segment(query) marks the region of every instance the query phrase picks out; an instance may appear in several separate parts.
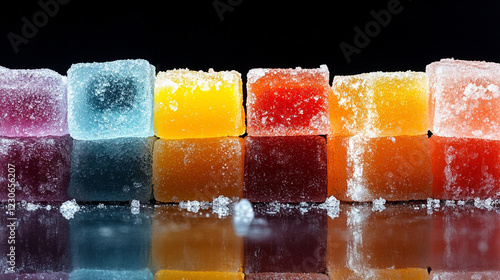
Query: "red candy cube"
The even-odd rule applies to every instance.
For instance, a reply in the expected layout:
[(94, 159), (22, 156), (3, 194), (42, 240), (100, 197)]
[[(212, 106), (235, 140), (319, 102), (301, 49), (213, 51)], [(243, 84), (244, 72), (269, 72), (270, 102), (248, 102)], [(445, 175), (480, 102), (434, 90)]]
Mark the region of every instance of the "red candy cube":
[(246, 138), (244, 181), (244, 197), (253, 202), (270, 202), (274, 201), (285, 202), (301, 202), (305, 201), (324, 202), (327, 196), (327, 173), (326, 140), (320, 136), (295, 136), (273, 137), (254, 137), (250, 136)]
[(329, 130), (328, 95), (330, 90), (329, 81), (329, 72), (325, 64), (316, 69), (251, 69), (248, 74), (247, 89), (247, 130), (249, 135), (257, 136), (325, 135)]
[(495, 199), (500, 197), (500, 141), (483, 139), (469, 138), (440, 137), (434, 135), (430, 139), (431, 159), (432, 163), (433, 183), (433, 197), (440, 199), (461, 199), (468, 200), (476, 198), (486, 199), (491, 198)]

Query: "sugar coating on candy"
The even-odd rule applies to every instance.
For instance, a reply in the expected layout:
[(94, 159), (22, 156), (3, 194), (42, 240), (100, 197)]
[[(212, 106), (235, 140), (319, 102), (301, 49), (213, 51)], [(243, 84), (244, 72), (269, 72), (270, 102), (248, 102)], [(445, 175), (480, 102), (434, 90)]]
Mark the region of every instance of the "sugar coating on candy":
[(429, 144), (427, 135), (368, 138), (360, 135), (348, 137), (328, 135), (328, 193), (341, 200), (348, 201), (371, 201), (382, 198), (388, 201), (398, 201), (419, 200), (428, 198), (432, 191), (432, 183), (431, 162), (429, 150)]
[(243, 191), (244, 139), (236, 137), (222, 137), (220, 138), (186, 139), (159, 139), (155, 144), (153, 156), (153, 175), (155, 200), (165, 202), (177, 202), (185, 200), (194, 200), (209, 201), (221, 195), (231, 198), (236, 197), (241, 197)]
[(328, 94), (330, 90), (329, 81), (329, 72), (326, 65), (322, 65), (318, 68), (312, 69), (303, 69), (299, 67), (292, 69), (267, 69), (259, 68), (249, 70), (247, 77), (247, 110), (248, 134), (254, 136), (314, 135), (323, 135), (328, 133), (330, 124), (328, 116)]
[(375, 72), (349, 76), (334, 76), (332, 91), (330, 95), (330, 108), (331, 134), (342, 136), (362, 135), (369, 137), (406, 135), (419, 135), (427, 133), (429, 124), (428, 111), (428, 104), (429, 92), (427, 75), (422, 72)]
[(122, 137), (144, 137), (153, 136), (153, 97), (155, 73), (155, 68), (146, 61), (138, 59), (139, 60), (122, 60), (99, 63), (83, 63), (73, 64), (68, 71), (68, 112), (69, 130), (72, 137), (76, 139), (85, 140), (108, 139)]
[(17, 70), (4, 68), (0, 68), (0, 136), (7, 136), (11, 137), (24, 136), (60, 136), (68, 134), (67, 107), (67, 88), (65, 78), (56, 72), (48, 69), (24, 70)]
[(47, 202), (64, 201), (69, 198), (67, 193), (70, 177), (70, 170), (72, 145), (72, 141), (68, 134), (67, 136), (33, 137), (0, 137), (0, 164), (5, 167), (0, 169), (0, 183), (6, 187), (0, 188), (0, 201), (7, 201), (9, 197), (9, 191), (8, 184), (14, 184), (15, 188), (15, 198), (18, 202), (22, 200), (29, 202)]
[(60, 212), (64, 218), (65, 218), (68, 220), (73, 219), (76, 212), (80, 211), (80, 207), (77, 203), (75, 199), (72, 200), (69, 200), (64, 202), (61, 206), (60, 208)]
[(134, 200), (147, 201), (151, 199), (152, 188), (153, 184), (152, 179), (152, 164), (154, 137), (138, 138), (123, 138), (96, 140), (73, 140), (73, 148), (71, 160), (71, 178), (68, 190), (69, 196), (80, 201), (130, 201)]
[(244, 280), (245, 276), (243, 273), (239, 272), (210, 271), (189, 271), (167, 270), (160, 270), (154, 275), (154, 280), (181, 280), (185, 279), (194, 280)]
[(167, 205), (155, 207), (151, 240), (152, 244), (152, 267), (153, 271), (165, 270), (188, 271), (215, 271), (236, 273), (241, 272), (243, 261), (243, 238), (235, 234), (230, 218), (220, 218), (203, 209), (196, 213), (180, 211), (177, 206)]
[(291, 136), (267, 137), (247, 136), (245, 141), (244, 197), (253, 202), (271, 202), (275, 201), (282, 202), (324, 202), (327, 195), (327, 177), (326, 140), (320, 136)]
[(430, 139), (430, 149), (432, 162), (433, 184), (433, 197), (441, 199), (454, 199), (471, 200), (476, 198), (483, 199), (491, 198), (496, 199), (500, 198), (500, 141), (496, 140), (469, 138), (443, 137), (433, 135)]
[(427, 65), (426, 69), (430, 82), (430, 111), (431, 129), (433, 133), (440, 136), (455, 137), (464, 137), (500, 140), (500, 99), (500, 64), (478, 61), (468, 61), (449, 59), (444, 59)]
[(243, 100), (241, 74), (236, 71), (226, 71), (214, 72), (211, 68), (209, 72), (197, 71), (191, 71), (187, 69), (171, 70), (157, 74), (155, 88), (154, 115), (154, 124), (155, 134), (163, 139), (203, 138), (231, 136), (238, 136), (245, 133), (245, 114), (243, 104)]

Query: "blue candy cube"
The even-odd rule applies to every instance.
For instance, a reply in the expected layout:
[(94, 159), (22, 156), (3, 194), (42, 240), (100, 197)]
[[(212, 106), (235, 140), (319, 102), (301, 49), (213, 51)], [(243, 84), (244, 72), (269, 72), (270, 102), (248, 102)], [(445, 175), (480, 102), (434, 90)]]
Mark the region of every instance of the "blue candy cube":
[(75, 139), (88, 140), (107, 139), (123, 137), (146, 137), (154, 135), (153, 126), (153, 98), (155, 75), (155, 68), (145, 60), (122, 60), (100, 63), (80, 63), (72, 65), (68, 71), (68, 122), (70, 135)]

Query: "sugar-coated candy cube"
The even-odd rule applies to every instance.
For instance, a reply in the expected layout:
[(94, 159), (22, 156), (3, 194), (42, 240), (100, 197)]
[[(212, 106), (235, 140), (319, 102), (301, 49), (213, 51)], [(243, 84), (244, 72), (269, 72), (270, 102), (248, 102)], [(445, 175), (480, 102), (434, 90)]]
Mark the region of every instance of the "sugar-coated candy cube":
[(432, 181), (431, 162), (429, 148), (429, 141), (427, 135), (366, 138), (362, 136), (355, 136), (347, 137), (328, 135), (328, 195), (332, 195), (341, 200), (350, 201), (370, 201), (380, 198), (392, 201), (422, 200), (431, 196), (432, 188)]
[(432, 221), (425, 206), (420, 208), (420, 204), (386, 204), (383, 209), (376, 210), (372, 205), (356, 205), (344, 204), (340, 206), (339, 216), (328, 220), (327, 274), (333, 279), (427, 279), (428, 275), (427, 271)]
[(152, 234), (152, 271), (166, 270), (189, 271), (211, 271), (236, 273), (241, 272), (243, 261), (243, 238), (235, 234), (231, 219), (222, 219), (207, 210), (200, 210), (196, 213), (179, 210), (177, 206), (164, 205), (155, 208), (154, 212)]
[(202, 138), (233, 136), (238, 136), (245, 133), (245, 114), (243, 104), (242, 84), (240, 72), (232, 71), (226, 71), (214, 72), (211, 68), (209, 72), (185, 70), (172, 70), (158, 73), (155, 86), (154, 117), (154, 128), (156, 136), (165, 139)]
[(152, 154), (155, 137), (148, 137), (146, 138), (123, 138), (99, 140), (74, 140), (71, 162), (71, 178), (68, 193), (70, 197), (80, 201), (127, 201), (134, 200), (147, 201), (151, 199), (152, 191)]
[[(109, 275), (113, 275), (115, 271), (128, 271), (148, 276), (151, 250), (151, 230), (152, 210), (142, 207), (138, 213), (132, 213), (130, 206), (106, 205), (89, 207), (76, 213), (74, 219), (70, 219), (71, 239), (71, 247), (73, 270), (80, 270), (83, 275), (87, 272), (92, 273), (100, 271), (110, 271)], [(117, 279), (134, 279), (132, 278), (121, 278)], [(88, 279), (98, 279), (92, 277)]]
[(250, 274), (246, 275), (246, 280), (328, 280), (330, 279), (327, 275), (319, 273), (252, 273), (254, 274)]
[(430, 145), (432, 165), (433, 181), (433, 197), (441, 199), (461, 199), (468, 200), (476, 198), (486, 199), (489, 198), (500, 198), (500, 141), (496, 140), (469, 138), (441, 137), (434, 135), (430, 138)]
[(71, 272), (69, 280), (105, 280), (116, 279), (139, 280), (153, 280), (153, 276), (152, 272), (148, 269), (136, 270), (110, 270), (88, 269), (77, 269)]
[(286, 136), (264, 137), (246, 136), (245, 151), (244, 190), (244, 197), (253, 202), (270, 202), (274, 201), (287, 202), (324, 202), (327, 195), (327, 167), (326, 140), (320, 136)]
[(286, 208), (286, 206), (275, 204), (255, 205), (255, 218), (251, 224), (248, 233), (244, 238), (244, 254), (245, 258), (244, 269), (245, 274), (270, 272), (305, 273), (323, 273), (326, 268), (327, 224), (327, 212), (316, 208)]
[(192, 280), (244, 280), (245, 276), (242, 272), (230, 272), (208, 271), (186, 271), (164, 270), (159, 270), (155, 275), (154, 280), (183, 280), (187, 279)]
[(56, 72), (47, 69), (25, 70), (17, 70), (4, 68), (0, 68), (0, 136), (18, 137), (21, 136), (60, 136), (68, 134), (67, 105), (67, 86), (64, 77)]
[(330, 124), (328, 114), (329, 72), (326, 65), (322, 65), (317, 69), (303, 69), (299, 67), (292, 69), (265, 69), (259, 68), (249, 70), (247, 77), (247, 108), (248, 134), (254, 136), (324, 135), (328, 133)]
[[(0, 235), (6, 240), (0, 243), (0, 279), (54, 279), (55, 275), (60, 275), (61, 277), (72, 269), (71, 260), (70, 235), (70, 227), (68, 222), (59, 212), (57, 206), (43, 206), (29, 203), (24, 206), (24, 203), (16, 205), (16, 209), (12, 209), (6, 205), (0, 205), (0, 218), (2, 222), (0, 229)], [(17, 275), (19, 278), (8, 278), (7, 275)], [(10, 215), (10, 211), (6, 210), (14, 211), (14, 215)], [(9, 220), (9, 218), (16, 218), (16, 220)], [(13, 223), (16, 227), (9, 226)], [(12, 266), (14, 271), (9, 270)], [(15, 247), (13, 251), (11, 247)]]
[(500, 140), (500, 99), (500, 64), (475, 61), (468, 61), (448, 59), (443, 60), (429, 64), (426, 68), (430, 83), (430, 111), (431, 129), (433, 133), (440, 136), (455, 137), (467, 137)]
[(236, 137), (224, 137), (220, 138), (186, 139), (160, 139), (155, 142), (153, 157), (153, 168), (154, 196), (157, 201), (168, 202), (175, 202), (191, 200), (210, 201), (221, 195), (231, 198), (236, 197), (242, 197), (243, 190), (244, 150), (244, 139)]
[(492, 208), (482, 208), (471, 205), (459, 206), (447, 206), (432, 214), (432, 228), (429, 264), (433, 271), (467, 271), (471, 272), (490, 271), (500, 271), (500, 214)]
[[(5, 186), (0, 189), (0, 200), (6, 203), (9, 199), (13, 199), (19, 202), (23, 200), (28, 201), (43, 201), (47, 202), (58, 201), (64, 201), (68, 199), (67, 191), (70, 178), (70, 165), (72, 145), (72, 141), (68, 134), (64, 136), (32, 137), (0, 137), (0, 163), (4, 168), (0, 168), (0, 181)], [(11, 188), (12, 184), (15, 188)]]
[(335, 76), (333, 81), (332, 92), (330, 96), (330, 108), (331, 134), (343, 136), (362, 135), (371, 137), (427, 134), (429, 127), (428, 107), (429, 97), (429, 84), (427, 75), (422, 72), (375, 72), (349, 76)]
[(469, 280), (473, 279), (482, 280), (496, 280), (500, 279), (500, 271), (474, 271), (470, 272), (464, 271), (436, 271), (432, 270), (430, 274), (429, 280)]
[(88, 140), (105, 139), (123, 137), (146, 137), (153, 136), (153, 98), (155, 70), (146, 60), (122, 60), (99, 63), (83, 63), (73, 64), (68, 71), (68, 112), (69, 132), (74, 139)]

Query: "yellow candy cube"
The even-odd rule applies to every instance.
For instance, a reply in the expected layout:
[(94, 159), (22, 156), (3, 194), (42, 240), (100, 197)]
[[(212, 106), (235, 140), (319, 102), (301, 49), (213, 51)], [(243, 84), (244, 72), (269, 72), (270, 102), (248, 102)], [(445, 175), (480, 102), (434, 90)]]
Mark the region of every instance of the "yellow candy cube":
[(422, 135), (428, 132), (429, 124), (428, 109), (429, 95), (429, 82), (428, 77), (424, 72), (376, 72), (350, 76), (334, 76), (332, 91), (330, 95), (330, 108), (331, 134), (342, 136), (364, 135), (370, 137), (410, 135)]
[(242, 85), (241, 74), (235, 71), (228, 71), (214, 72), (211, 68), (208, 72), (185, 70), (172, 70), (158, 73), (155, 84), (154, 117), (154, 128), (156, 136), (165, 139), (206, 138), (212, 137), (237, 136), (245, 134), (245, 114), (243, 104)]

